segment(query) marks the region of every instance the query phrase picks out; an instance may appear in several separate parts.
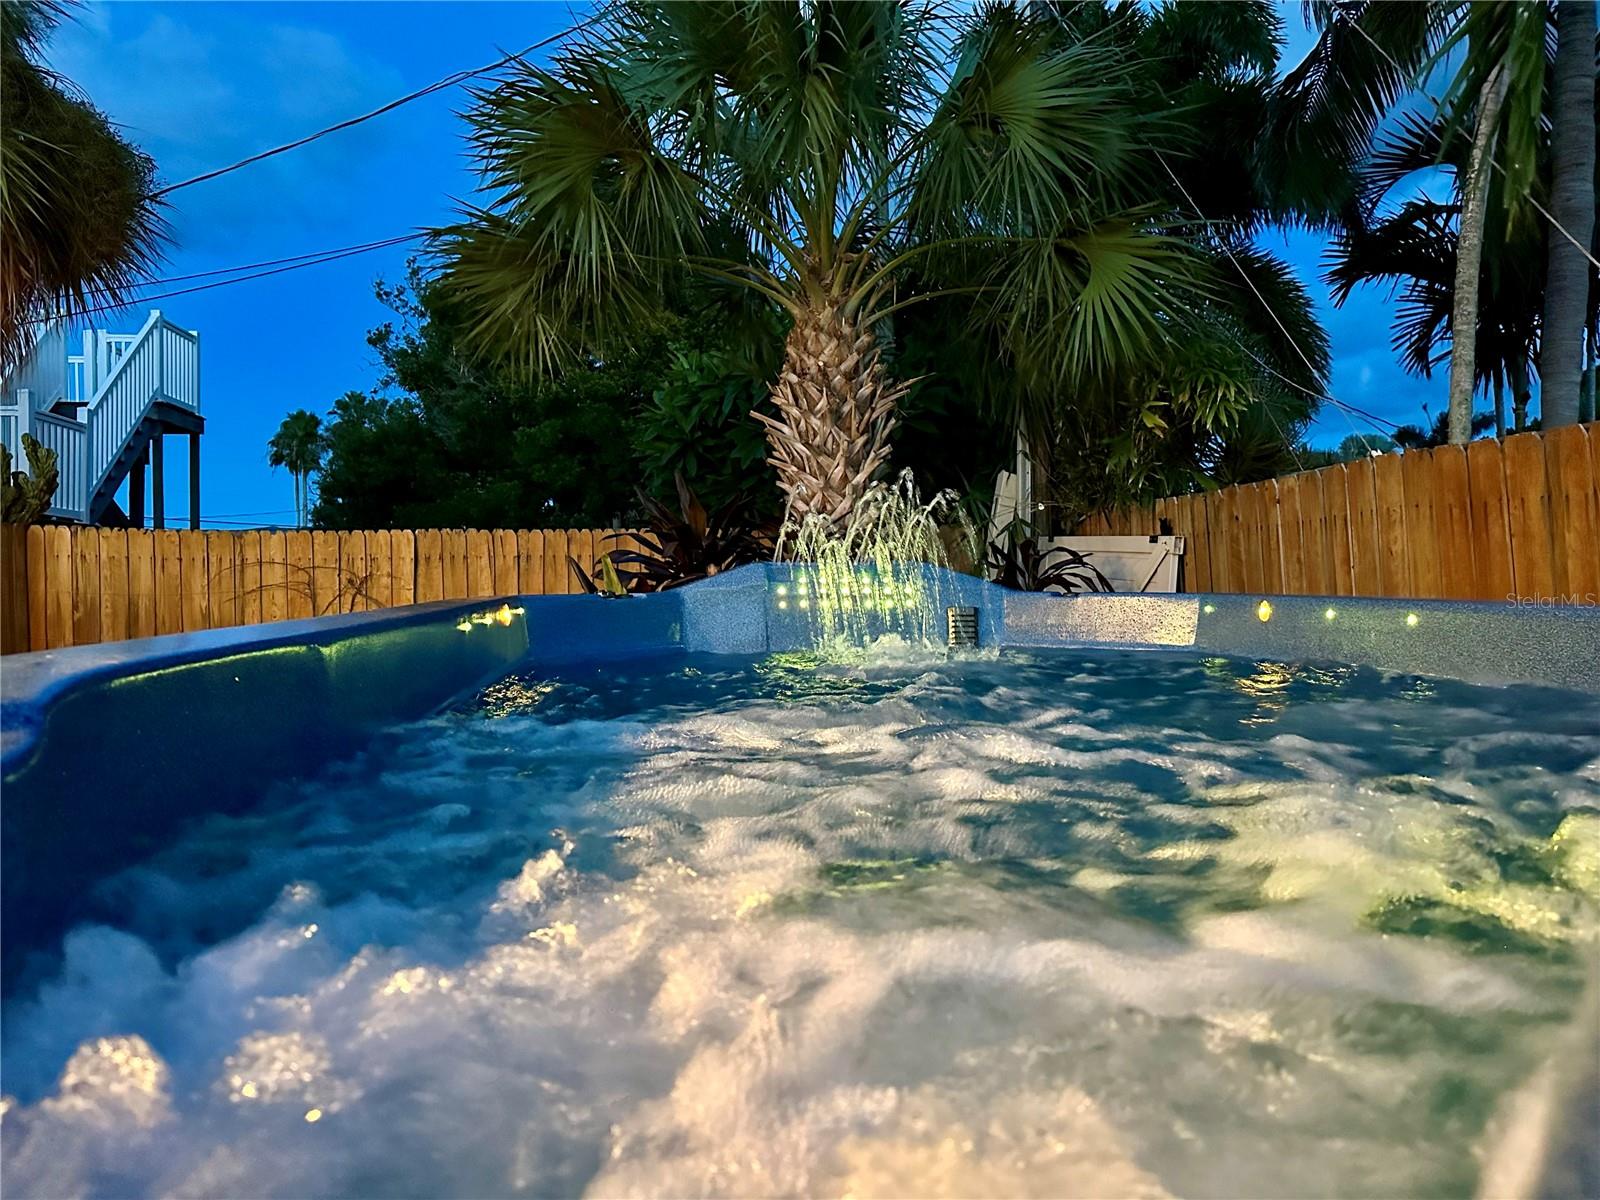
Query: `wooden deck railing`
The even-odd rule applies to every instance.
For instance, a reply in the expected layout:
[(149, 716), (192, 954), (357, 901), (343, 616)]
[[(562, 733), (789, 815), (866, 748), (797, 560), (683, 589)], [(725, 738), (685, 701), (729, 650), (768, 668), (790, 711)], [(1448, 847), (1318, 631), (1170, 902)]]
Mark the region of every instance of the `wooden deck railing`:
[(434, 601), (512, 594), (565, 594), (582, 590), (569, 565), (569, 555), (588, 568), (599, 553), (612, 547), (608, 530), (153, 531), (64, 526), (0, 527), (0, 650), (10, 653)]
[(1095, 516), (1077, 529), (1082, 534), (1145, 534), (1159, 532), (1164, 521), (1185, 538), (1184, 585), (1186, 591), (1375, 596), (1591, 604), (1600, 603), (1600, 423), (1421, 451), (1389, 454), (1258, 483), (1158, 501), (1154, 505)]

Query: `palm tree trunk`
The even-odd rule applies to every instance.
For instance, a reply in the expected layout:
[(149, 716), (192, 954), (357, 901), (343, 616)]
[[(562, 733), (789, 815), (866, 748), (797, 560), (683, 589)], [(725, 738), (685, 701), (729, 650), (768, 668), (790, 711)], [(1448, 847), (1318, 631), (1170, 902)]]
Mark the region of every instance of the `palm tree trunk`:
[(797, 318), (787, 340), (784, 360), (772, 393), (777, 416), (755, 415), (765, 425), (773, 464), (786, 499), (786, 518), (799, 523), (814, 515), (836, 522), (844, 521), (888, 459), (896, 406), (910, 385), (888, 380), (873, 331), (860, 327), (836, 306), (824, 304), (808, 308)]
[(1493, 146), (1509, 79), (1502, 64), (1495, 66), (1482, 88), (1468, 170), (1460, 185), (1461, 211), (1453, 296), (1451, 365), (1449, 391), (1449, 440), (1453, 445), (1470, 442), (1473, 398), (1475, 387), (1475, 349), (1484, 224), (1487, 205)]
[(1553, 68), (1551, 146), (1552, 168), (1552, 215), (1559, 228), (1550, 232), (1541, 344), (1541, 405), (1542, 429), (1573, 424), (1579, 419), (1579, 397), (1583, 368), (1589, 270), (1584, 250), (1591, 242), (1595, 218), (1595, 72), (1596, 0), (1561, 0), (1556, 6), (1558, 44)]
[(1497, 440), (1503, 440), (1506, 435), (1506, 417), (1503, 376), (1497, 371), (1493, 377), (1495, 432)]

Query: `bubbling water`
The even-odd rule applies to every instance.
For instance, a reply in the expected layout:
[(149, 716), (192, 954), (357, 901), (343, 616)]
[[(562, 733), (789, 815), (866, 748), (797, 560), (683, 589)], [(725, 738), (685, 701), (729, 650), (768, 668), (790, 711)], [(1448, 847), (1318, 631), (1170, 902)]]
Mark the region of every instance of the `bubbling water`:
[(875, 642), (889, 636), (920, 647), (944, 646), (944, 609), (951, 598), (943, 569), (951, 566), (944, 530), (953, 527), (958, 541), (975, 554), (978, 535), (961, 508), (958, 494), (949, 488), (924, 501), (909, 469), (890, 482), (873, 484), (842, 524), (814, 514), (801, 523), (785, 526), (775, 557), (795, 560), (795, 602), (809, 614), (814, 646), (829, 660), (853, 661)]

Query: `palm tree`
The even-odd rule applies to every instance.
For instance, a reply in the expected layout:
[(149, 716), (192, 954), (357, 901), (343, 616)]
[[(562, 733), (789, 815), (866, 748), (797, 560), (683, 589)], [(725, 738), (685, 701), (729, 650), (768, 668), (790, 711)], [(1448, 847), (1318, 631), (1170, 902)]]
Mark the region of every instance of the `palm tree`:
[(1593, 241), (1596, 201), (1596, 0), (1561, 0), (1556, 6), (1557, 41), (1551, 90), (1552, 216), (1567, 233), (1549, 239), (1546, 296), (1543, 316), (1541, 414), (1544, 428), (1574, 423), (1580, 419), (1580, 391), (1583, 384), (1586, 333), (1591, 326), (1588, 313), (1592, 273), (1584, 251)]
[(1062, 38), (1059, 19), (1043, 7), (996, 4), (959, 18), (930, 2), (894, 4), (829, 0), (677, 4), (622, 0), (547, 69), (524, 64), (477, 96), (469, 134), (493, 198), (435, 236), (449, 294), (468, 314), (478, 350), (542, 372), (601, 356), (649, 331), (684, 271), (756, 294), (791, 322), (765, 428), (790, 518), (844, 519), (885, 462), (905, 380), (893, 378), (883, 353), (895, 313), (937, 297), (963, 296), (1002, 349), (1030, 372), (1093, 385), (1127, 364), (1158, 359), (1173, 345), (1172, 320), (1212, 275), (1204, 255), (1170, 231), (1148, 199), (1154, 149), (1178, 135), (1141, 112), (1136, 73), (1108, 42)]
[[(1423, 83), (1444, 76), (1446, 88), (1439, 112), (1454, 135), (1468, 129), (1467, 152), (1457, 162), (1456, 248), (1451, 289), (1452, 330), (1476, 328), (1485, 231), (1492, 219), (1531, 220), (1526, 198), (1534, 182), (1545, 81), (1545, 32), (1547, 3), (1454, 3), (1449, 0), (1316, 0), (1305, 7), (1320, 29), (1319, 41), (1303, 63), (1287, 76), (1280, 94), (1278, 141), (1289, 157), (1322, 156), (1335, 163), (1359, 163), (1386, 113)], [(1479, 378), (1476, 362), (1477, 337), (1452, 339), (1449, 414), (1452, 441), (1465, 442), (1471, 437), (1473, 391)], [(1337, 194), (1330, 191), (1329, 217), (1341, 216)], [(1499, 211), (1491, 211), (1490, 197), (1499, 194)], [(1345, 211), (1359, 199), (1344, 196)]]
[(121, 138), (107, 119), (40, 61), (44, 41), (69, 9), (59, 0), (6, 0), (0, 7), (0, 134), (0, 367), (13, 365), (29, 348), (35, 323), (101, 303), (115, 303), (157, 263), (165, 229), (153, 191), (154, 166), (150, 158)]
[[(1348, 207), (1343, 225), (1329, 249), (1327, 278), (1336, 304), (1343, 304), (1359, 284), (1388, 284), (1399, 299), (1392, 327), (1394, 349), (1404, 369), (1426, 379), (1446, 359), (1454, 366), (1465, 359), (1452, 353), (1458, 310), (1460, 202), (1415, 195), (1414, 179), (1443, 162), (1463, 175), (1472, 149), (1465, 132), (1443, 119), (1411, 112), (1380, 134), (1357, 174), (1359, 200)], [(1509, 207), (1499, 193), (1509, 185), (1503, 173), (1492, 179), (1478, 280), (1473, 354), (1473, 390), (1492, 390), (1496, 398), (1497, 433), (1505, 433), (1504, 394), (1509, 387), (1519, 413), (1518, 429), (1524, 424), (1530, 370), (1537, 357), (1547, 239), (1554, 235), (1545, 221), (1510, 220)]]
[(306, 525), (309, 512), (309, 477), (321, 466), (324, 450), (320, 417), (301, 408), (287, 415), (269, 442), (269, 463), (273, 468), (286, 467), (294, 480), (296, 523), (299, 528)]

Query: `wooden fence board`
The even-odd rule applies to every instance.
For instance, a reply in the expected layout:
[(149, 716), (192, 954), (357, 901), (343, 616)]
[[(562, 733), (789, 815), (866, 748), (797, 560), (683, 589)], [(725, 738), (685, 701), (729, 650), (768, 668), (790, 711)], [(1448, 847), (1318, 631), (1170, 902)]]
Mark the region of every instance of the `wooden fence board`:
[(287, 540), (284, 531), (274, 530), (261, 534), (261, 568), (262, 620), (268, 622), (283, 620), (288, 616), (288, 581)]
[(567, 581), (569, 574), (567, 559), (567, 539), (563, 530), (552, 529), (544, 531), (543, 578), (543, 594), (559, 595), (568, 593)]
[(1405, 504), (1406, 539), (1410, 564), (1407, 596), (1438, 599), (1440, 593), (1440, 552), (1438, 547), (1433, 508), (1435, 484), (1434, 458), (1431, 451), (1408, 451), (1401, 456), (1402, 482)]
[(1438, 558), (1438, 596), (1449, 599), (1472, 599), (1474, 594), (1476, 573), (1473, 557), (1470, 486), (1465, 448), (1458, 445), (1448, 445), (1432, 450), (1434, 539)]
[(391, 534), (391, 568), (393, 583), (392, 603), (399, 606), (415, 603), (416, 580), (415, 535), (411, 530), (393, 530)]
[(263, 601), (261, 563), (262, 544), (260, 531), (249, 530), (241, 532), (236, 550), (239, 575), (241, 624), (259, 624), (263, 619)]
[(1596, 593), (1600, 593), (1600, 514), (1597, 510), (1596, 488), (1588, 436), (1582, 426), (1568, 426), (1544, 432), (1542, 439), (1545, 449), (1551, 501), (1552, 538), (1558, 589), (1572, 597), (1590, 596), (1589, 603), (1596, 602)]
[(1525, 433), (1508, 437), (1503, 444), (1507, 494), (1509, 505), (1509, 526), (1517, 593), (1525, 599), (1550, 598), (1557, 593), (1554, 552), (1551, 534), (1546, 468), (1542, 441), (1537, 434)]
[(366, 540), (369, 571), (371, 582), (368, 592), (369, 599), (374, 607), (385, 608), (393, 606), (393, 555), (392, 536), (389, 530), (375, 530), (367, 533)]
[(152, 637), (157, 631), (156, 594), (155, 539), (153, 531), (142, 529), (130, 529), (128, 533), (129, 609), (129, 638)]
[(1262, 591), (1266, 586), (1264, 558), (1265, 552), (1265, 526), (1267, 518), (1264, 493), (1259, 485), (1251, 484), (1240, 489), (1239, 508), (1241, 539), (1241, 556), (1243, 589), (1249, 591)]
[(291, 530), (285, 536), (287, 605), (287, 616), (292, 619), (316, 616), (314, 579), (315, 569), (315, 551), (312, 532), (304, 530)]
[(502, 529), (491, 533), (494, 540), (494, 593), (499, 596), (515, 595), (519, 589), (519, 570), (518, 566), (519, 542), (517, 531), (512, 529)]
[(443, 599), (464, 599), (469, 596), (467, 566), (467, 536), (465, 530), (444, 530), (443, 535)]
[(472, 598), (486, 598), (494, 595), (495, 583), (493, 552), (493, 539), (488, 531), (477, 529), (467, 530), (467, 595)]
[(1279, 479), (1279, 520), (1282, 562), (1282, 590), (1284, 594), (1295, 595), (1307, 594), (1306, 548), (1304, 541), (1304, 527), (1300, 517), (1303, 473)]
[(224, 531), (208, 531), (206, 535), (208, 577), (211, 595), (210, 612), (211, 625), (214, 629), (239, 625), (239, 592), (236, 556), (237, 535)]
[(1345, 470), (1350, 526), (1350, 541), (1352, 594), (1359, 596), (1381, 596), (1381, 552), (1378, 539), (1379, 525), (1374, 463), (1370, 456), (1347, 463)]
[(1377, 530), (1377, 540), (1380, 551), (1379, 572), (1379, 596), (1412, 596), (1406, 541), (1406, 512), (1400, 454), (1387, 454), (1374, 459)]
[(62, 526), (46, 527), (47, 577), (47, 646), (52, 649), (72, 645), (73, 623), (73, 608), (72, 595), (74, 575), (73, 550), (70, 528)]
[(1192, 541), (1186, 544), (1186, 560), (1193, 555), (1193, 564), (1186, 562), (1192, 581), (1189, 585), (1193, 590), (1200, 592), (1214, 591), (1209, 534), (1209, 513), (1210, 497), (1207, 493), (1194, 495), (1191, 513), (1193, 528)]
[(340, 531), (339, 538), (340, 562), (338, 611), (347, 612), (368, 611), (372, 606), (369, 598), (370, 568), (365, 531)]
[(27, 526), (6, 524), (0, 526), (0, 622), (0, 653), (26, 652), (29, 640), (29, 609), (27, 559)]
[(1326, 513), (1326, 534), (1329, 545), (1331, 573), (1329, 580), (1329, 594), (1341, 596), (1353, 595), (1353, 576), (1349, 503), (1347, 471), (1342, 463), (1321, 470), (1324, 509)]
[(419, 604), (444, 599), (443, 560), (443, 536), (440, 530), (423, 530), (416, 533), (416, 570), (415, 599)]
[(208, 578), (209, 570), (206, 533), (196, 530), (179, 530), (179, 546), (181, 565), (181, 618), (184, 631), (189, 632), (210, 628), (210, 591)]
[(543, 542), (541, 530), (519, 530), (517, 534), (518, 544), (518, 591), (525, 595), (537, 594), (543, 591)]
[(1484, 439), (1470, 443), (1466, 450), (1471, 515), (1472, 555), (1474, 567), (1473, 598), (1503, 601), (1517, 593), (1510, 541), (1509, 510), (1506, 496), (1502, 445), (1493, 439)]
[(29, 573), (27, 585), (28, 593), (29, 649), (35, 651), (46, 649), (48, 645), (47, 627), (48, 623), (47, 556), (44, 526), (32, 526), (26, 531), (26, 558)]
[(158, 634), (181, 633), (183, 625), (181, 549), (177, 529), (165, 529), (154, 531), (156, 554), (156, 629)]
[(128, 572), (128, 530), (119, 528), (100, 529), (100, 636), (102, 641), (119, 641), (128, 638), (129, 577)]
[(100, 641), (100, 577), (99, 530), (95, 528), (72, 528), (74, 569), (72, 615), (74, 645), (91, 645)]
[(342, 611), (343, 596), (340, 557), (340, 534), (335, 531), (316, 530), (312, 534), (312, 561), (309, 575), (313, 612), (317, 616), (333, 615)]

